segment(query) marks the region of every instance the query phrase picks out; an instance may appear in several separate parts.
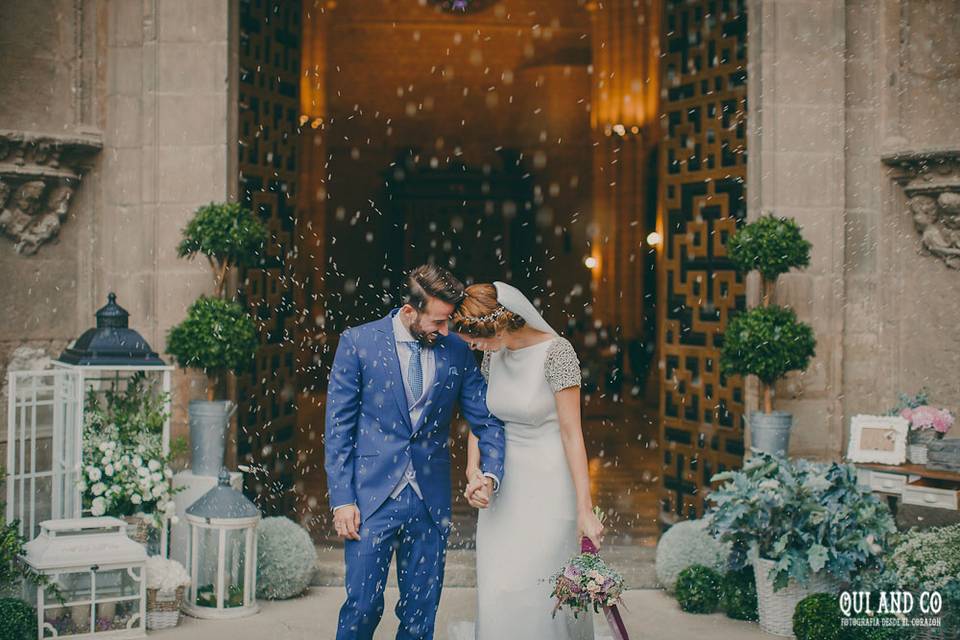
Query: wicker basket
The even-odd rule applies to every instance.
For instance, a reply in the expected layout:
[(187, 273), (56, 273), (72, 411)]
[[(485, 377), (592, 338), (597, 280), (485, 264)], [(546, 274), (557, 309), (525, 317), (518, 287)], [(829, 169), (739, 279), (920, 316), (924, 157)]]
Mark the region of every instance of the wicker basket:
[(174, 627), (178, 625), (180, 617), (180, 610), (184, 597), (184, 587), (177, 587), (176, 593), (160, 593), (158, 589), (146, 589), (146, 626), (149, 631)]
[(773, 582), (768, 577), (769, 572), (776, 565), (775, 561), (755, 557), (753, 562), (758, 601), (759, 624), (762, 630), (773, 635), (794, 638), (792, 622), (794, 611), (798, 603), (811, 593), (836, 593), (840, 586), (839, 582), (822, 571), (811, 576), (807, 586), (802, 586), (791, 579), (787, 586), (777, 591), (773, 590)]
[(133, 515), (135, 516), (124, 516), (123, 519), (127, 524), (127, 533), (128, 537), (137, 542), (144, 545), (148, 544), (150, 535), (150, 524), (148, 519), (143, 516)]

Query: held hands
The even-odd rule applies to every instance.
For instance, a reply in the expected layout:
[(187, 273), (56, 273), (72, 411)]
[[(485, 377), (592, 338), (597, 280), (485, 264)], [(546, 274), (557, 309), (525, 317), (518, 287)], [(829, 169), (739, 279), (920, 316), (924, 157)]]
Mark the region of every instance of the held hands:
[(604, 527), (601, 520), (597, 514), (597, 509), (591, 510), (580, 510), (578, 517), (578, 539), (585, 536), (589, 538), (597, 549), (600, 549), (604, 533)]
[(486, 477), (478, 470), (472, 474), (464, 495), (471, 507), (480, 509), (489, 507), (493, 489), (493, 482), (492, 478)]
[(337, 535), (343, 539), (360, 540), (359, 532), (361, 519), (359, 510), (356, 505), (347, 505), (339, 508), (334, 511), (334, 525)]

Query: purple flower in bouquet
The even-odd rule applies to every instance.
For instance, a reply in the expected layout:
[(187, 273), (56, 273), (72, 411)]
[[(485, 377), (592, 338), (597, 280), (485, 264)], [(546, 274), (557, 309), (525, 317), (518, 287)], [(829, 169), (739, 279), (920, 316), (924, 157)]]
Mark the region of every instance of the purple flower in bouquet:
[[(554, 614), (560, 609), (566, 606), (572, 610), (575, 617), (581, 612), (599, 612), (601, 608), (612, 606), (619, 603), (624, 587), (623, 576), (605, 564), (591, 545), (589, 550), (585, 548), (584, 552), (574, 557), (551, 578), (553, 585), (551, 597), (556, 599)], [(603, 520), (602, 514), (598, 512), (598, 518)]]

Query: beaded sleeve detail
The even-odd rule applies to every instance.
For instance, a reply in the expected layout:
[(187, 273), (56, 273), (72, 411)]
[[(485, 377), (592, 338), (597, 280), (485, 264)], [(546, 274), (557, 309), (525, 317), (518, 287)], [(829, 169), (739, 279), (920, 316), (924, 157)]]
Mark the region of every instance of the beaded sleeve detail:
[(558, 337), (553, 342), (548, 349), (544, 366), (545, 376), (552, 390), (556, 392), (566, 388), (581, 385), (581, 372), (579, 359), (572, 345), (566, 338)]
[(481, 368), (481, 373), (485, 381), (489, 384), (489, 379), (490, 363), (492, 352), (490, 351), (485, 351), (482, 359)]

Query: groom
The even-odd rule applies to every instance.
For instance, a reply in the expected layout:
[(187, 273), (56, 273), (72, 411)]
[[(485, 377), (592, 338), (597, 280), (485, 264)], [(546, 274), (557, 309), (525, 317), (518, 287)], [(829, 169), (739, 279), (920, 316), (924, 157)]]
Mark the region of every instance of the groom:
[(443, 268), (426, 264), (409, 273), (405, 303), (381, 319), (342, 332), (329, 380), (325, 426), (325, 464), (336, 533), (345, 540), (346, 586), (347, 598), (340, 611), (337, 640), (371, 639), (384, 610), (383, 592), (392, 556), (397, 553), (400, 598), (395, 611), (400, 621), (397, 640), (431, 639), (442, 587), (446, 545), (451, 522), (451, 484), (448, 440), (454, 405), (456, 401), (480, 442), (481, 468), (487, 477), (486, 498), (497, 487), (502, 476), (505, 443), (502, 423), (488, 412), (485, 402), (486, 386), (470, 349), (455, 335), (448, 335), (448, 321), (464, 294), (463, 285)]

